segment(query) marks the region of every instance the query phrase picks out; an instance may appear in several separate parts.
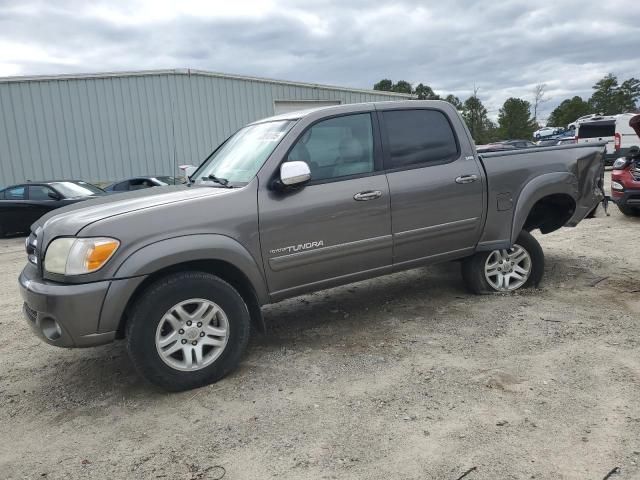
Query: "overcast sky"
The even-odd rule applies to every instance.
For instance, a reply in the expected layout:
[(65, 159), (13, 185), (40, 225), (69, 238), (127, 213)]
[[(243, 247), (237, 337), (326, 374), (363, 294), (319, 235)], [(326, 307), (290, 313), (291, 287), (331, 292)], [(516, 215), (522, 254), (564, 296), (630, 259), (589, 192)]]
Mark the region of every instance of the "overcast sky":
[(517, 96), (530, 100), (535, 84), (547, 83), (549, 100), (544, 106), (544, 115), (565, 98), (576, 94), (588, 98), (593, 83), (610, 71), (622, 78), (640, 77), (640, 6), (637, 0), (609, 0), (602, 2), (584, 0), (416, 1), (385, 3), (359, 0), (257, 1), (183, 0), (175, 3), (162, 0), (114, 0), (106, 2), (77, 0), (0, 0), (0, 76), (176, 68), (189, 68), (363, 88), (369, 88), (381, 78), (429, 84), (439, 94), (453, 93), (464, 100), (475, 86), (493, 118), (506, 97)]

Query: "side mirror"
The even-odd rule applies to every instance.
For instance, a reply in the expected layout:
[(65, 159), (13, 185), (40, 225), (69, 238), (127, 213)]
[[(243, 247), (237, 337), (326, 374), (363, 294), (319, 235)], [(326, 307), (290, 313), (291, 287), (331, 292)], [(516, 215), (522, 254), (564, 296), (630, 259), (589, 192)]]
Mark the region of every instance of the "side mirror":
[(280, 181), (285, 186), (292, 186), (301, 185), (307, 182), (311, 179), (311, 172), (307, 163), (303, 161), (290, 161), (282, 164), (280, 168)]
[(52, 191), (49, 191), (48, 193), (48, 197), (53, 200), (57, 200), (55, 201), (61, 200), (62, 197), (57, 193)]

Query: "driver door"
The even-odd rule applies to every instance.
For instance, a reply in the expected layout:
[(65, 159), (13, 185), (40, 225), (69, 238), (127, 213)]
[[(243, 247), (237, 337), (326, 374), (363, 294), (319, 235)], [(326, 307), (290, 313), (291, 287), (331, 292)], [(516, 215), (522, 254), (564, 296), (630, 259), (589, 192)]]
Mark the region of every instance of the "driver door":
[(267, 185), (261, 185), (258, 194), (261, 249), (267, 281), (274, 300), (353, 281), (391, 270), (392, 256), (391, 220), (388, 183), (382, 170), (378, 131), (371, 113), (359, 113), (334, 117), (318, 121), (304, 131), (286, 156), (285, 161), (302, 160), (310, 166), (311, 180), (309, 184), (287, 192), (276, 191)]

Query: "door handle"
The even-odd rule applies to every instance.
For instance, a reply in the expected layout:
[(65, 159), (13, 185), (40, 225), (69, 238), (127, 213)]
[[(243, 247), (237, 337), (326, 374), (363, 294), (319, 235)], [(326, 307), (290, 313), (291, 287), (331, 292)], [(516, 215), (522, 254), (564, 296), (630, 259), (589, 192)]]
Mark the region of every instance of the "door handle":
[(376, 199), (382, 196), (382, 192), (380, 191), (375, 190), (373, 191), (365, 191), (357, 193), (353, 196), (354, 200), (359, 201), (366, 201)]
[(461, 184), (466, 184), (475, 182), (478, 178), (478, 177), (479, 176), (471, 174), (473, 175), (466, 175), (458, 176), (455, 180), (456, 183)]

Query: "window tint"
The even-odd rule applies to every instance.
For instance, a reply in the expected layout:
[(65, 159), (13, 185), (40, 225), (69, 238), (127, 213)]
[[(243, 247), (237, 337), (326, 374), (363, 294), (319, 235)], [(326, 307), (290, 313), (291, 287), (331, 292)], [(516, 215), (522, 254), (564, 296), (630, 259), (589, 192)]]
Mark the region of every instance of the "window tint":
[(609, 137), (613, 137), (615, 134), (615, 122), (607, 123), (595, 123), (580, 124), (578, 131), (578, 138), (590, 138)]
[(25, 186), (17, 186), (19, 187), (15, 187), (7, 189), (5, 194), (7, 200), (24, 200), (25, 198)]
[(401, 110), (383, 112), (383, 116), (388, 138), (390, 154), (390, 165), (385, 165), (385, 168), (395, 168), (417, 164), (423, 164), (442, 163), (455, 159), (458, 154), (457, 143), (451, 127), (445, 115), (439, 111), (429, 110)]
[(29, 185), (29, 200), (43, 201), (46, 200), (53, 200), (49, 195), (49, 193), (54, 193), (53, 190), (46, 186), (42, 185)]
[(288, 161), (305, 161), (310, 167), (312, 181), (323, 180), (353, 175), (374, 172), (374, 149), (372, 125), (370, 113), (366, 113), (333, 118), (319, 122), (304, 133), (288, 155)]

